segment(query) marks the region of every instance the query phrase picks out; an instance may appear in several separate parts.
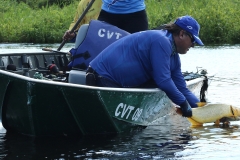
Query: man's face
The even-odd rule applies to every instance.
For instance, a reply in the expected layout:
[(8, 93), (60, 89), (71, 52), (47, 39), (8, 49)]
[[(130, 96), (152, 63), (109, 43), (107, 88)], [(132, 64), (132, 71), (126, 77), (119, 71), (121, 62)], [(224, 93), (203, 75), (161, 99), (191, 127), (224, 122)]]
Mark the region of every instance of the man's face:
[(192, 47), (194, 47), (194, 40), (191, 34), (186, 32), (187, 31), (181, 30), (179, 34), (179, 38), (178, 43), (176, 43), (177, 48), (177, 52), (180, 54), (186, 54), (188, 50)]

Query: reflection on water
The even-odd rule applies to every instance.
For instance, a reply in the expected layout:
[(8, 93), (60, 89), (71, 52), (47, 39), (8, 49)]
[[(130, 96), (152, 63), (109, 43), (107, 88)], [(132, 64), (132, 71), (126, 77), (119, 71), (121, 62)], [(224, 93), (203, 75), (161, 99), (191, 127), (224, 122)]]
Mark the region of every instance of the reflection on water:
[(196, 136), (197, 138), (196, 140), (192, 141), (191, 140), (187, 146), (185, 146), (184, 150), (176, 153), (176, 157), (184, 157), (181, 159), (239, 159), (239, 155), (240, 137), (239, 122), (235, 124), (233, 123), (228, 127), (221, 127), (223, 126), (218, 127), (210, 125), (206, 125), (203, 127), (192, 129), (192, 136)]
[(84, 138), (76, 137), (69, 138), (65, 137), (58, 138), (54, 137), (48, 138), (35, 138), (14, 134), (10, 134), (2, 135), (1, 139), (3, 143), (1, 143), (2, 151), (2, 155), (9, 159), (13, 159), (17, 158), (24, 159), (22, 158), (31, 159), (45, 159), (43, 158), (51, 159), (55, 159), (92, 158), (127, 159), (136, 159), (140, 158), (145, 159), (169, 158), (174, 157), (174, 154), (178, 151), (182, 151), (184, 146), (187, 144), (190, 138), (189, 131), (184, 129), (180, 127), (175, 128), (170, 125), (159, 125), (155, 126), (152, 126), (147, 129), (134, 131), (127, 133), (116, 135), (107, 136), (85, 137)]
[[(208, 124), (198, 128), (189, 128), (189, 126), (185, 124), (178, 124), (177, 122), (174, 124), (166, 124), (154, 125), (142, 130), (136, 130), (129, 133), (124, 133), (116, 135), (110, 135), (91, 137), (52, 137), (36, 138), (9, 133), (0, 135), (0, 140), (1, 152), (0, 157), (4, 157), (7, 159), (17, 159), (15, 158), (24, 159), (219, 159), (229, 159), (227, 158), (236, 159), (240, 156), (238, 151), (240, 139), (239, 123), (233, 124), (228, 127), (221, 126), (217, 127), (212, 124)], [(182, 117), (176, 115), (178, 120), (182, 118)], [(170, 115), (168, 118), (172, 118)]]
[[(15, 134), (5, 133), (4, 127), (0, 126), (0, 146), (1, 150), (0, 159), (190, 159), (239, 159), (240, 137), (240, 121), (232, 121), (229, 126), (214, 126), (214, 123), (204, 124), (204, 127), (191, 128), (189, 122), (184, 118), (175, 114), (171, 114), (161, 118), (145, 129), (134, 130), (129, 133), (124, 133), (116, 135), (110, 135), (90, 137), (52, 137), (36, 138)], [(212, 79), (211, 83), (208, 89), (207, 97), (209, 102), (214, 103), (225, 103), (234, 105), (240, 108), (240, 70), (239, 66), (240, 52), (240, 45), (234, 46), (210, 47), (197, 47), (192, 49), (185, 55), (181, 55), (182, 67), (182, 71), (197, 72), (196, 67), (201, 67), (207, 69), (208, 73), (213, 74), (219, 79)], [(58, 48), (59, 44), (48, 45), (16, 44), (0, 44), (0, 53), (27, 52), (39, 52), (43, 48), (48, 47), (54, 49)], [(61, 51), (69, 51), (73, 46), (73, 44), (66, 44)]]

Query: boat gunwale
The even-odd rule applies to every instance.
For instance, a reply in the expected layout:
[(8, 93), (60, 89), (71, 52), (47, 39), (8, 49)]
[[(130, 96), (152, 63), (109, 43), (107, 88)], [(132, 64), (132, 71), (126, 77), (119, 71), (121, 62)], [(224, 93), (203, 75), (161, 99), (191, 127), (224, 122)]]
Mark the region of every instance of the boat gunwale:
[(66, 55), (69, 53), (65, 52), (58, 51), (54, 52), (50, 51), (49, 52), (43, 51), (41, 52), (31, 52), (17, 53), (19, 52), (13, 53), (0, 53), (0, 55), (1, 57), (6, 56), (15, 56), (30, 55), (28, 56), (35, 55)]
[[(42, 79), (36, 79), (29, 77), (24, 76), (19, 74), (10, 72), (11, 71), (0, 70), (0, 74), (2, 74), (16, 78), (24, 80), (29, 82), (38, 83), (43, 83), (51, 85), (56, 85), (61, 86), (78, 88), (94, 90), (101, 91), (108, 91), (125, 92), (150, 92), (152, 93), (161, 91), (163, 91), (158, 88), (121, 88), (103, 87), (89, 86), (85, 85), (69, 83), (63, 82), (46, 80)], [(205, 77), (201, 77), (188, 81), (186, 81), (187, 86), (192, 85), (204, 80)]]

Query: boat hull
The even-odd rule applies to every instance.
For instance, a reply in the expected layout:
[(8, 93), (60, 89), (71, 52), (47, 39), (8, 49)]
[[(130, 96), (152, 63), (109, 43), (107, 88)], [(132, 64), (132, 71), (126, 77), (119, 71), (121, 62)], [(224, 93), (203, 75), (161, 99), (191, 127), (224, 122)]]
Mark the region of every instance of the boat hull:
[[(3, 64), (0, 70), (0, 113), (3, 126), (8, 132), (15, 132), (32, 136), (84, 135), (118, 133), (131, 130), (136, 127), (146, 127), (152, 122), (174, 111), (174, 105), (169, 99), (164, 92), (158, 89), (120, 88), (115, 88), (95, 87), (58, 81), (31, 78), (31, 75), (47, 67), (45, 61), (49, 63), (52, 61), (63, 70), (67, 63), (66, 56), (62, 56), (64, 53), (47, 53), (43, 55), (31, 53), (20, 54), (16, 53), (2, 55)], [(195, 95), (199, 97), (204, 78), (201, 77), (187, 82), (187, 86)], [(5, 69), (7, 64), (11, 64), (13, 61), (19, 69), (15, 71), (10, 71)], [(22, 63), (18, 63), (20, 59)], [(28, 67), (27, 69), (23, 67)]]
[[(0, 99), (2, 115), (2, 121), (3, 125), (6, 130), (17, 132), (28, 135), (37, 136), (62, 135), (70, 135), (75, 134), (86, 135), (95, 134), (116, 133), (131, 129), (134, 126), (146, 126), (154, 120), (167, 114), (173, 109), (173, 105), (164, 92), (158, 89), (128, 89), (104, 88), (65, 83), (34, 79), (0, 70)], [(194, 83), (189, 85), (190, 89), (199, 93), (202, 84), (202, 80), (200, 79)]]

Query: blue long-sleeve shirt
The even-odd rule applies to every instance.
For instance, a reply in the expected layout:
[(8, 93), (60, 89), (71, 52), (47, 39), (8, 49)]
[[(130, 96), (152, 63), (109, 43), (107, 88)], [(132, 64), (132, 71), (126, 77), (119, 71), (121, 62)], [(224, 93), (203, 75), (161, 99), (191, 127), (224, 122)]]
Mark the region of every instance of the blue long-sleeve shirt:
[(144, 1), (145, 0), (102, 0), (103, 4), (102, 5), (102, 9), (107, 12), (117, 14), (125, 14), (132, 13), (144, 10), (146, 7)]
[(146, 31), (135, 33), (131, 35), (124, 37), (117, 41), (112, 44), (102, 51), (94, 60), (90, 62), (90, 65), (98, 74), (111, 80), (123, 87), (135, 87), (140, 85), (153, 78), (159, 88), (164, 91), (167, 95), (175, 104), (180, 105), (187, 99), (189, 103), (192, 107), (197, 107), (196, 103), (200, 101), (192, 93), (192, 92), (187, 89), (185, 81), (181, 71), (181, 64), (179, 54), (175, 52), (175, 47), (174, 43), (172, 39), (172, 35), (166, 31), (153, 30), (149, 31)]

